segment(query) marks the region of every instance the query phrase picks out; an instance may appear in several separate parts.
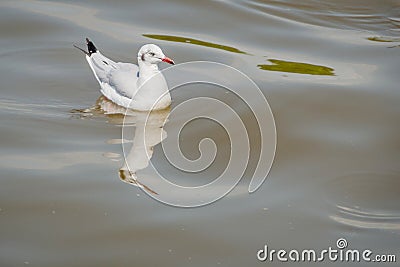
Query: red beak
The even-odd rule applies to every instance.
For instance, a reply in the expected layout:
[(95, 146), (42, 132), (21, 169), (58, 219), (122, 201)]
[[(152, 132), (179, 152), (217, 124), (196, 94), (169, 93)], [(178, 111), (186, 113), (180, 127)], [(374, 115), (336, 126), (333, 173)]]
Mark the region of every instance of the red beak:
[(162, 61), (173, 65), (175, 64), (173, 60), (167, 57), (166, 57), (162, 59)]

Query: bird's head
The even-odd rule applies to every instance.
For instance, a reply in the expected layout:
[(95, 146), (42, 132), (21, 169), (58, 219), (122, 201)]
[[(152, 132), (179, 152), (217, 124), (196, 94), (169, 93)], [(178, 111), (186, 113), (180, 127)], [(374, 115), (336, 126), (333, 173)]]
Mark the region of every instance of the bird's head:
[(171, 64), (175, 64), (173, 60), (165, 56), (161, 49), (161, 48), (154, 44), (146, 44), (141, 47), (138, 53), (138, 60), (149, 64), (157, 64), (161, 62), (165, 62)]

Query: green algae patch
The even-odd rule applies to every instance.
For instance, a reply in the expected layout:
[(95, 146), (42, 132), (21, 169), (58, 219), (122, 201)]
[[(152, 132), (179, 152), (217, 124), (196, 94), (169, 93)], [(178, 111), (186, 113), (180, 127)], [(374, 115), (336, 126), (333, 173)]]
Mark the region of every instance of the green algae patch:
[(213, 48), (223, 50), (230, 52), (243, 54), (247, 54), (247, 53), (236, 48), (229, 46), (203, 41), (196, 39), (184, 37), (176, 36), (163, 35), (147, 34), (143, 34), (143, 36), (149, 38), (159, 40), (175, 42), (191, 44), (196, 45)]
[(387, 38), (383, 37), (370, 37), (366, 39), (368, 39), (368, 40), (376, 42), (393, 42), (400, 41), (400, 39), (396, 40), (396, 39)]
[(268, 59), (273, 64), (261, 64), (257, 65), (261, 70), (272, 71), (303, 74), (316, 75), (322, 75), (331, 76), (335, 75), (333, 70), (335, 69), (324, 66), (298, 62), (293, 62), (274, 59)]

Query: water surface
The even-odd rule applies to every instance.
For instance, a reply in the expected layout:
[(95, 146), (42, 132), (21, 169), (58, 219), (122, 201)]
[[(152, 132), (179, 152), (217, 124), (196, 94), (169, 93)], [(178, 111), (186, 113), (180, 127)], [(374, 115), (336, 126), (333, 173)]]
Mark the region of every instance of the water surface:
[[(267, 264), (274, 266), (279, 263), (258, 263), (255, 253), (266, 244), (274, 248), (318, 248), (332, 246), (340, 236), (346, 238), (352, 248), (369, 248), (378, 253), (398, 253), (400, 245), (400, 163), (399, 121), (400, 107), (399, 74), (400, 2), (395, 0), (341, 1), (309, 0), (237, 1), (112, 1), (16, 1), (0, 2), (1, 153), (0, 220), (0, 266), (207, 266), (253, 266)], [(137, 188), (120, 181), (119, 170), (123, 164), (121, 132), (122, 117), (92, 109), (100, 95), (97, 84), (81, 53), (72, 47), (73, 43), (83, 45), (85, 37), (91, 37), (104, 54), (118, 61), (136, 62), (137, 49), (144, 43), (155, 42), (177, 63), (199, 60), (220, 62), (237, 68), (255, 81), (267, 98), (275, 117), (278, 139), (275, 162), (266, 182), (256, 193), (249, 195), (246, 190), (259, 153), (259, 137), (257, 131), (250, 130), (252, 151), (250, 166), (238, 187), (223, 199), (209, 206), (193, 209), (174, 208), (155, 201)], [(155, 145), (152, 161), (162, 167), (169, 179), (188, 185), (201, 185), (213, 179), (212, 174), (218, 174), (226, 162), (226, 141), (221, 127), (206, 121), (191, 123), (182, 134), (182, 148), (188, 157), (196, 158), (198, 141), (208, 136), (220, 139), (221, 153), (215, 166), (206, 174), (189, 177), (177, 172), (166, 164), (159, 145)], [(236, 104), (234, 97), (219, 88), (194, 86), (174, 91), (172, 108), (185, 100), (198, 96), (216, 96)], [(238, 107), (249, 129), (256, 129), (256, 124), (248, 109)], [(193, 106), (194, 111), (205, 107)]]

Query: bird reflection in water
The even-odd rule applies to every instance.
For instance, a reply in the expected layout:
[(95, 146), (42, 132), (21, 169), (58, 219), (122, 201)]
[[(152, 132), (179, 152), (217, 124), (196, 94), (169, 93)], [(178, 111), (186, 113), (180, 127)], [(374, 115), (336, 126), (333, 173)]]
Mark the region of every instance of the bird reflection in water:
[(137, 171), (144, 169), (149, 165), (149, 162), (153, 154), (153, 147), (158, 144), (166, 138), (167, 134), (163, 127), (170, 112), (170, 108), (154, 111), (136, 111), (127, 109), (117, 105), (102, 96), (97, 100), (96, 105), (91, 111), (93, 114), (95, 110), (106, 115), (110, 123), (123, 126), (123, 138), (120, 143), (132, 143), (132, 145), (124, 154), (125, 157), (123, 165), (119, 171), (119, 176), (121, 180), (127, 183), (141, 188), (153, 194), (158, 194), (156, 192), (145, 185), (137, 176)]

